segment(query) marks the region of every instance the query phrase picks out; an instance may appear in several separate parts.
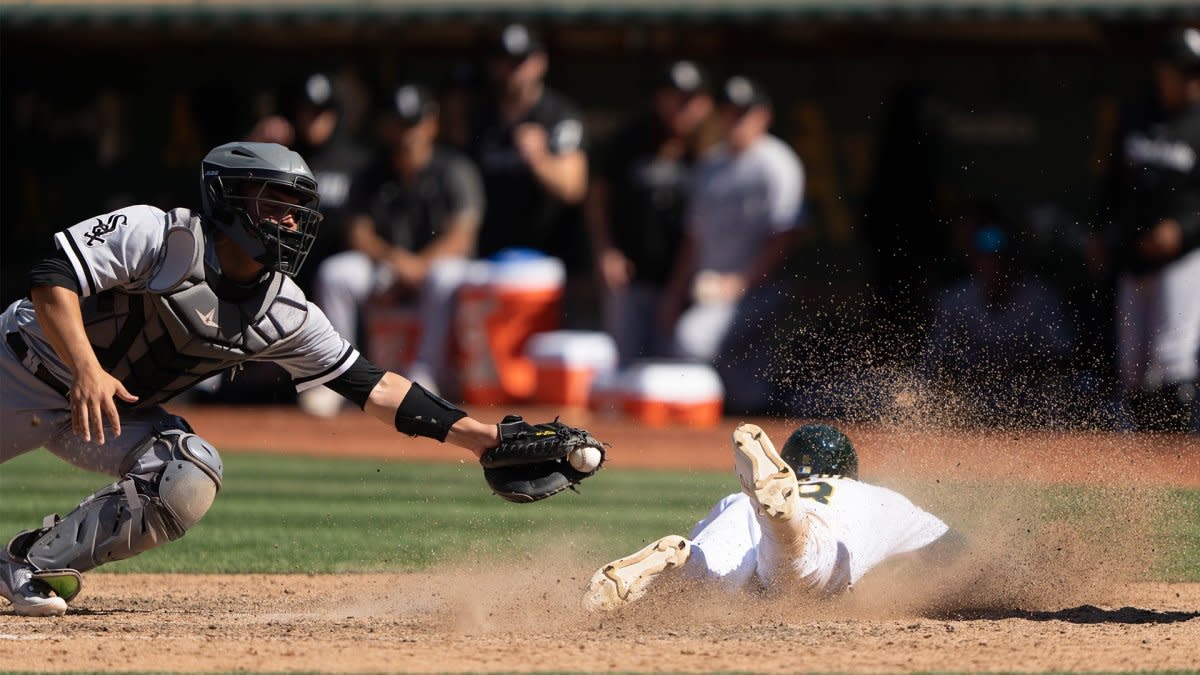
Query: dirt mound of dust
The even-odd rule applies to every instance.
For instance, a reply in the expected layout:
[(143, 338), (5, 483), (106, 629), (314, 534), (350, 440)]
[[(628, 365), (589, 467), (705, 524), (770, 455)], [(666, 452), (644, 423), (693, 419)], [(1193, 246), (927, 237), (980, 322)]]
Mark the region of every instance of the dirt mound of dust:
[(1005, 610), (1035, 612), (1079, 605), (1113, 604), (1125, 585), (1151, 579), (1165, 545), (1158, 524), (1172, 517), (1184, 517), (1162, 492), (1137, 489), (1103, 488), (1047, 495), (1038, 488), (1007, 489), (992, 487), (930, 495), (937, 513), (956, 526), (954, 532), (928, 549), (893, 560), (871, 572), (848, 593), (829, 599), (815, 599), (780, 588), (732, 591), (680, 574), (664, 574), (643, 599), (614, 614), (587, 614), (580, 603), (588, 578), (604, 562), (546, 541), (546, 552), (507, 562), (468, 562), (440, 566), (435, 572), (412, 576), (417, 599), (407, 593), (381, 598), (373, 591), (329, 607), (332, 612), (394, 613), (421, 611), (448, 630), (468, 634), (537, 630), (551, 625), (569, 631), (599, 626), (637, 631), (640, 625), (680, 631), (786, 621), (800, 610), (805, 616), (829, 619), (891, 620), (915, 617), (944, 618)]

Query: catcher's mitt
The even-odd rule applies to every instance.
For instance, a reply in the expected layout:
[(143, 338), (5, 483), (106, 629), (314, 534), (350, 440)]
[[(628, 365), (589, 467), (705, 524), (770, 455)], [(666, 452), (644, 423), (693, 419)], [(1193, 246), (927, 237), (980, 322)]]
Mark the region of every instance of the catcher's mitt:
[[(531, 425), (518, 416), (511, 415), (505, 417), (499, 425), (500, 445), (486, 451), (480, 458), (487, 483), (497, 495), (512, 502), (525, 503), (541, 500), (573, 486), (598, 471), (604, 460), (605, 447), (585, 430), (563, 424), (556, 418), (553, 422)], [(571, 464), (570, 457), (573, 451), (582, 451), (592, 449), (599, 452), (599, 460), (587, 471), (581, 471)]]

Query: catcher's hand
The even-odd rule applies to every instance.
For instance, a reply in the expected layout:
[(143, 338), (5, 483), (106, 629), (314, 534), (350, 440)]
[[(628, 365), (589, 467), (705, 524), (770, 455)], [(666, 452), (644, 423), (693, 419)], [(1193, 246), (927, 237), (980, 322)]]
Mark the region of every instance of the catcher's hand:
[(525, 503), (541, 500), (577, 484), (600, 469), (605, 457), (605, 447), (585, 430), (566, 425), (558, 421), (535, 425), (530, 425), (518, 416), (509, 415), (499, 424), (500, 444), (496, 447), (485, 451), (480, 460), (487, 483), (497, 495), (512, 502)]

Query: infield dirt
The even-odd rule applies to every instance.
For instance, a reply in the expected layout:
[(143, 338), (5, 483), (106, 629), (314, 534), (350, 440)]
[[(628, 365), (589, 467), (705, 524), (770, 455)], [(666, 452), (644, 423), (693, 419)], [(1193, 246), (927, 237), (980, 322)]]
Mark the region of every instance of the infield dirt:
[(677, 588), (618, 616), (595, 618), (577, 609), (579, 577), (543, 576), (535, 587), (526, 569), (490, 570), (486, 573), (465, 571), (404, 575), (231, 576), (171, 575), (90, 575), (87, 597), (64, 619), (0, 618), (0, 653), (7, 668), (55, 671), (64, 670), (424, 672), (465, 671), (804, 671), (887, 672), (917, 670), (1151, 670), (1196, 668), (1198, 664), (1200, 584), (1139, 584), (1103, 589), (1107, 603), (1042, 610), (983, 610), (967, 616), (928, 617), (903, 611), (856, 607), (853, 602), (818, 608), (750, 600), (738, 603)]
[[(727, 596), (672, 578), (627, 611), (612, 615), (586, 615), (578, 606), (586, 578), (602, 563), (548, 547), (519, 564), (463, 563), (416, 574), (260, 575), (155, 575), (93, 574), (67, 618), (31, 619), (0, 613), (0, 663), (6, 669), (56, 671), (504, 671), (819, 671), (872, 672), (926, 670), (1095, 670), (1200, 669), (1200, 583), (1142, 583), (1154, 555), (1139, 526), (1164, 506), (1128, 498), (1130, 489), (1145, 485), (1200, 487), (1200, 448), (1194, 439), (1101, 434), (979, 434), (850, 427), (867, 476), (1019, 483), (1065, 483), (1106, 486), (1124, 498), (1100, 507), (1099, 519), (1111, 525), (1100, 533), (1049, 523), (1014, 547), (1020, 509), (1001, 503), (988, 504), (1005, 519), (977, 554), (936, 579), (902, 564), (879, 571), (842, 599), (820, 605), (789, 597)], [(319, 422), (283, 410), (192, 409), (183, 413), (217, 447), (328, 455), (332, 448), (358, 456), (461, 460), (461, 451), (401, 437), (356, 414)], [(592, 432), (613, 444), (613, 466), (728, 469), (727, 430), (649, 430), (606, 420), (588, 420)], [(769, 433), (783, 434), (789, 423), (764, 422)], [(495, 417), (494, 411), (477, 411), (483, 420)]]

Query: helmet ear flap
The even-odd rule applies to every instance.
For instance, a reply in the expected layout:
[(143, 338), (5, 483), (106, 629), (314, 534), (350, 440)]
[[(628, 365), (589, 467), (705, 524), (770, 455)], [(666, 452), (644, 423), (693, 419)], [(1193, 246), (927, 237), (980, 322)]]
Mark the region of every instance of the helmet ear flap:
[(228, 237), (254, 259), (266, 265), (274, 265), (274, 261), (261, 235), (254, 225), (252, 217), (245, 209), (238, 208), (231, 203), (229, 191), (234, 187), (218, 171), (204, 177), (203, 183), (206, 219), (222, 233)]
[(236, 210), (231, 207), (227, 199), (226, 187), (223, 177), (219, 174), (204, 177), (204, 183), (205, 197), (208, 215), (211, 219), (225, 226), (231, 226), (236, 224)]

